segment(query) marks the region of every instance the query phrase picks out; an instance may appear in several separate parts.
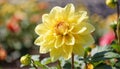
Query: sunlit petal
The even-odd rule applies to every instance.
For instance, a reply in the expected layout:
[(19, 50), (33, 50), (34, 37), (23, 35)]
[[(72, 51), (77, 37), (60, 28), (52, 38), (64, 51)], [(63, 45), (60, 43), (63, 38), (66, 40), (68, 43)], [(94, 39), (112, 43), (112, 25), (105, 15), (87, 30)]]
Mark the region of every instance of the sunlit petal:
[(66, 35), (65, 38), (65, 44), (68, 45), (74, 45), (75, 44), (75, 40), (74, 36), (70, 34), (71, 35)]
[(77, 55), (83, 56), (84, 52), (84, 50), (83, 46), (82, 46), (79, 44), (75, 44), (73, 47), (73, 53), (75, 54), (79, 54)]
[(39, 46), (42, 45), (40, 44), (44, 42), (43, 37), (42, 35), (40, 36), (36, 39), (34, 43)]
[(90, 35), (75, 35), (76, 43), (78, 43), (83, 46), (89, 46), (94, 43), (94, 41), (93, 37), (89, 34)]
[(65, 38), (62, 36), (57, 36), (56, 39), (55, 44), (55, 48), (61, 47), (64, 43), (65, 42)]
[(43, 24), (40, 24), (36, 26), (35, 31), (38, 35), (43, 34), (44, 34), (48, 31), (47, 27)]

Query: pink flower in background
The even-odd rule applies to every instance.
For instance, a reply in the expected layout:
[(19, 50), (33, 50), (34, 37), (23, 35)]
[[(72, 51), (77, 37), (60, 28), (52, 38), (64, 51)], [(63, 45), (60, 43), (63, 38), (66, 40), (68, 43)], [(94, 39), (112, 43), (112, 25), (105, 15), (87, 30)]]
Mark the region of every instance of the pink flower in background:
[(105, 46), (111, 44), (114, 39), (115, 39), (115, 35), (114, 31), (110, 31), (108, 32), (101, 37), (99, 41), (99, 45), (101, 46)]

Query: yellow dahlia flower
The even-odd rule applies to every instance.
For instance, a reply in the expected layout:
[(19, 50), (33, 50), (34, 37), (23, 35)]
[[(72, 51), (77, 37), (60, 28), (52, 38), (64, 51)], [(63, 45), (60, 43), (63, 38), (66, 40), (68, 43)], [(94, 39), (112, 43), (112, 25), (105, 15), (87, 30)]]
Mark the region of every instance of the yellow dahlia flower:
[(38, 25), (35, 29), (35, 32), (40, 36), (35, 40), (35, 44), (40, 46), (40, 53), (46, 53), (50, 52), (50, 56), (53, 61), (59, 58), (60, 57), (62, 57), (66, 59), (66, 60), (70, 58), (72, 53), (74, 54), (78, 54), (79, 55), (83, 54), (84, 49), (83, 46), (89, 45), (93, 43), (94, 41), (94, 40), (91, 35), (90, 33), (94, 31), (94, 27), (86, 21), (88, 17), (87, 14), (87, 12), (83, 11), (77, 12), (76, 14), (75, 9), (73, 4), (69, 4), (64, 7), (66, 8), (62, 8), (58, 6), (54, 7), (49, 14), (44, 14), (42, 17), (42, 23)]

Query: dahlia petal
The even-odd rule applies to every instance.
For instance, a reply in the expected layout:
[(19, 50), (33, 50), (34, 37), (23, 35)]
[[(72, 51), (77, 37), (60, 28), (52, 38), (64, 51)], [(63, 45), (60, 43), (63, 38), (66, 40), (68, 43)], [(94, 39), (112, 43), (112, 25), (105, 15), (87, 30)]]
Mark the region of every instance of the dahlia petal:
[(55, 16), (51, 15), (51, 16), (48, 14), (44, 14), (42, 17), (42, 21), (46, 26), (47, 28), (51, 29), (54, 25), (56, 23), (54, 18), (53, 17)]
[(84, 52), (84, 50), (83, 46), (82, 46), (79, 44), (75, 44), (73, 47), (73, 53), (78, 55), (83, 56)]
[(74, 24), (78, 23), (76, 24), (80, 24), (82, 22), (87, 20), (88, 16), (87, 17), (87, 12), (85, 11), (80, 11), (77, 13), (72, 14), (69, 18), (68, 16), (68, 22), (72, 24), (72, 23)]
[(63, 57), (66, 59), (64, 60), (69, 60), (67, 59), (71, 58), (73, 47), (74, 46), (63, 46), (63, 50), (64, 52)]
[(74, 35), (75, 39), (76, 39), (76, 43), (78, 43), (83, 46), (88, 46), (94, 43), (94, 41), (93, 37), (89, 34), (85, 35)]
[(49, 23), (50, 22), (49, 15), (48, 14), (44, 14), (43, 16), (42, 14), (42, 22), (45, 23)]
[(66, 5), (64, 9), (65, 9), (64, 12), (64, 17), (67, 18), (71, 15), (74, 14), (75, 10), (74, 6), (72, 5), (74, 4), (69, 4), (67, 5)]
[(79, 15), (78, 13), (79, 18), (77, 23), (80, 23), (88, 18), (87, 13), (86, 11), (79, 11)]
[(91, 24), (87, 23), (82, 23), (78, 25), (75, 25), (73, 30), (72, 31), (73, 34), (84, 34), (82, 35), (86, 34), (89, 34), (95, 30), (95, 29)]
[(65, 44), (68, 45), (74, 45), (75, 43), (75, 39), (73, 35), (66, 35), (65, 38)]
[(50, 56), (52, 61), (56, 61), (58, 58), (62, 57), (66, 59), (66, 60), (70, 58), (71, 56), (72, 50), (72, 46), (63, 46), (61, 47), (52, 49), (50, 53)]
[(87, 27), (87, 30), (82, 33), (86, 33), (85, 34), (93, 32), (95, 30), (94, 26), (89, 23), (84, 23), (85, 27)]
[(65, 41), (63, 37), (63, 36), (58, 36), (56, 37), (55, 48), (61, 47), (64, 43)]
[(55, 48), (51, 50), (50, 55), (52, 61), (56, 61), (58, 58), (62, 57), (63, 53), (64, 55), (63, 48), (61, 47), (57, 48)]
[(50, 13), (49, 16), (50, 19), (56, 21), (61, 21), (59, 20), (63, 19), (62, 9), (63, 10), (61, 7), (57, 6), (53, 8)]
[(40, 47), (41, 43), (45, 42), (43, 40), (43, 36), (42, 35), (40, 36), (35, 40), (34, 44), (39, 45)]
[(44, 54), (50, 52), (54, 47), (54, 40), (52, 41), (47, 44), (45, 44), (45, 43), (40, 46), (40, 51), (39, 52)]
[(48, 48), (44, 46), (40, 46), (40, 48), (39, 52), (43, 54), (44, 54), (49, 52), (49, 48)]
[(40, 24), (36, 26), (35, 31), (38, 35), (44, 34), (48, 31), (47, 27), (43, 24)]
[(52, 43), (50, 42), (56, 39), (55, 38), (55, 37), (49, 33), (45, 35), (43, 36), (45, 36), (44, 40), (44, 44)]

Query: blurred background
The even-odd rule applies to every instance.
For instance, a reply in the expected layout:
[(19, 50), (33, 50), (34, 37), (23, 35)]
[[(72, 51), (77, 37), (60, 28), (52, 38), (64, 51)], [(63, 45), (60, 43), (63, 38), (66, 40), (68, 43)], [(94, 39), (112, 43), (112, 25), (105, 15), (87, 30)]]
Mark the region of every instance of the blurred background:
[(39, 54), (39, 47), (34, 45), (34, 40), (35, 40), (37, 36), (34, 31), (35, 26), (40, 23), (41, 23), (41, 18), (42, 14), (47, 13), (51, 10), (52, 7), (56, 6), (60, 6), (64, 7), (67, 3), (73, 3), (75, 6), (77, 11), (81, 10), (85, 10), (88, 11), (88, 15), (90, 16), (89, 21), (90, 23), (94, 25), (96, 29), (94, 33), (93, 34), (94, 37), (96, 42), (95, 44), (98, 44), (99, 40), (100, 37), (105, 33), (111, 30), (110, 26), (108, 25), (112, 24), (112, 22), (116, 20), (116, 16), (115, 9), (111, 9), (105, 5), (105, 0), (0, 0), (0, 69), (19, 69), (20, 67), (20, 65), (19, 58), (27, 53), (32, 54)]

